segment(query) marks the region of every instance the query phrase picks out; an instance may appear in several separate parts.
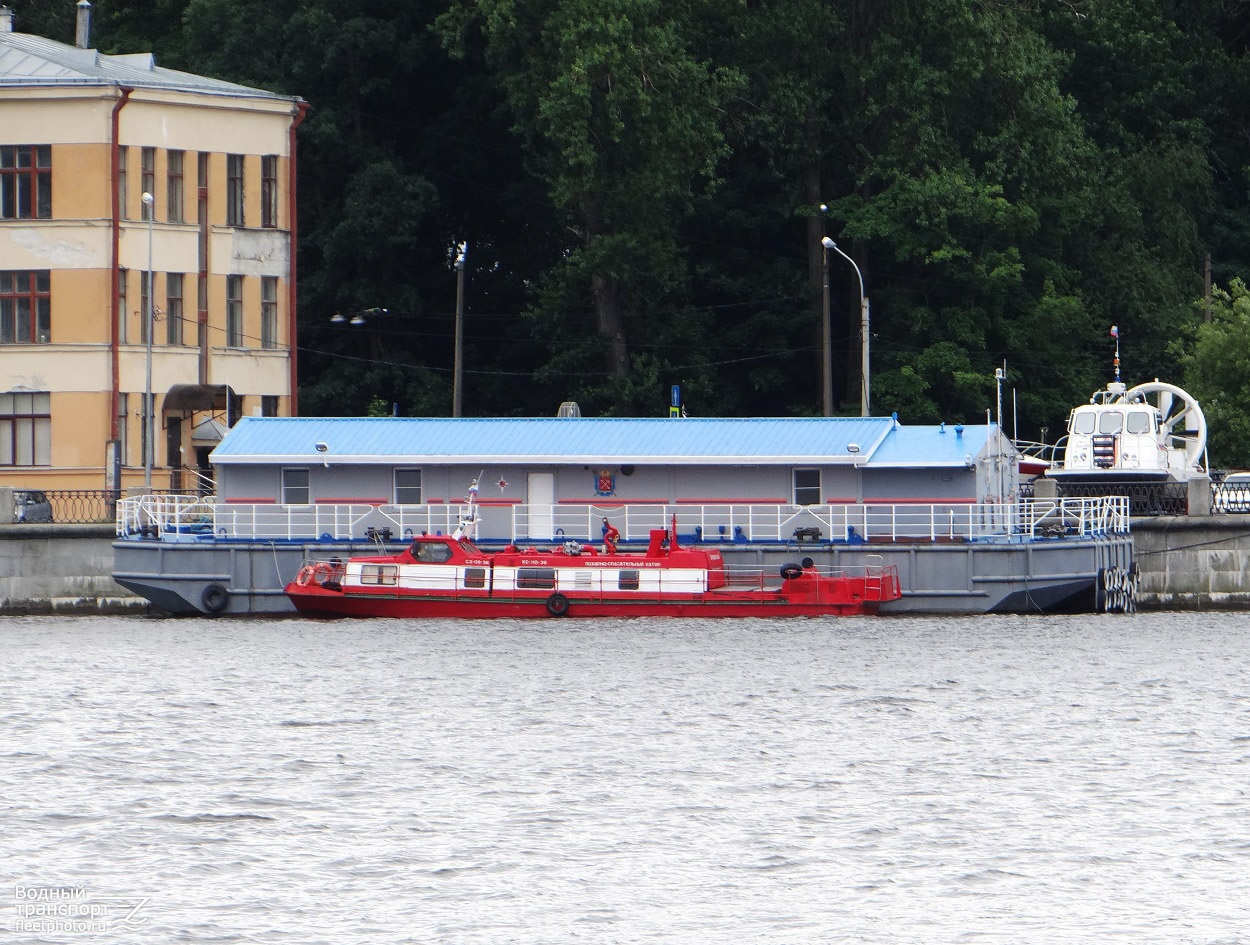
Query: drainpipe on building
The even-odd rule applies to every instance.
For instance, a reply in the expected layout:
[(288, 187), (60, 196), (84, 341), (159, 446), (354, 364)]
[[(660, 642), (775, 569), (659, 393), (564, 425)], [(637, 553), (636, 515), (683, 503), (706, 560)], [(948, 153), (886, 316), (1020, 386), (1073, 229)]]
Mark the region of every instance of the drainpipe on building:
[(298, 359), (297, 336), (297, 210), (296, 202), (297, 186), (297, 154), (296, 131), (305, 118), (309, 105), (305, 102), (298, 102), (289, 133), (288, 211), (290, 216), (289, 237), (288, 324), (290, 378), (290, 416), (298, 417), (298, 380), (297, 371)]
[(111, 268), (112, 292), (110, 341), (111, 353), (110, 440), (116, 441), (120, 433), (117, 419), (120, 390), (120, 355), (119, 346), (120, 296), (118, 290), (121, 210), (119, 189), (120, 167), (120, 148), (119, 139), (120, 111), (127, 103), (133, 91), (130, 87), (118, 86), (120, 97), (113, 107), (111, 119)]

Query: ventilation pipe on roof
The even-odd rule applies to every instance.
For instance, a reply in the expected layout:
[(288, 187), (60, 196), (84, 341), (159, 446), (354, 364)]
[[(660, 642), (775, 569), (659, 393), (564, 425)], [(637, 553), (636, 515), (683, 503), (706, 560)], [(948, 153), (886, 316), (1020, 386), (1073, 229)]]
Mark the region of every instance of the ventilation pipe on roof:
[(14, 32), (14, 18), (13, 11), (7, 6), (0, 5), (0, 33), (5, 32)]
[(90, 48), (90, 33), (91, 5), (89, 0), (79, 0), (77, 7), (76, 40), (76, 48), (85, 49)]

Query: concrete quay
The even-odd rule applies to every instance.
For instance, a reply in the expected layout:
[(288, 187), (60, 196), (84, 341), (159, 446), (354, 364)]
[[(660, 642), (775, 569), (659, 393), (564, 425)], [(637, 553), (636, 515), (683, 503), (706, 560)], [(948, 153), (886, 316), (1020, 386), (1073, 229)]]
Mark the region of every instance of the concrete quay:
[[(148, 602), (112, 582), (114, 528), (107, 525), (0, 524), (0, 614), (102, 613), (147, 613)], [(1135, 559), (1139, 571), (1138, 606), (1144, 609), (1250, 609), (1250, 515), (1214, 515), (1202, 517), (1170, 516), (1136, 519), (1132, 526)]]

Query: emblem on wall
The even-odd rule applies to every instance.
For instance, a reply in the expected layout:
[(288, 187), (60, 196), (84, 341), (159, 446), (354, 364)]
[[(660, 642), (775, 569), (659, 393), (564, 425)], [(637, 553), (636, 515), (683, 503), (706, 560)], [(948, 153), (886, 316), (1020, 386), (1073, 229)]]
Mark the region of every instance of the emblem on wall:
[(602, 469), (596, 475), (596, 483), (595, 490), (597, 495), (602, 496), (610, 496), (615, 494), (615, 476), (609, 469)]

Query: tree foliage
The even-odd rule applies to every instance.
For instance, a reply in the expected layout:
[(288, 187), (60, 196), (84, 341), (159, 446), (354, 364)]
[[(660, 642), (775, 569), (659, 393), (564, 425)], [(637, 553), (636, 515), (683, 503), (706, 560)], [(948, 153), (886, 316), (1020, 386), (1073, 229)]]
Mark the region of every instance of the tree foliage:
[[(1236, 430), (1250, 394), (1213, 336), (1234, 331), (1224, 315), (1199, 328), (1204, 259), (1237, 311), (1236, 286), (1250, 265), (1250, 117), (1250, 15), (1230, 0), (854, 0), (727, 0), (662, 4), (656, 0), (357, 0), (349, 5), (322, 0), (96, 0), (96, 43), (107, 52), (155, 51), (164, 64), (303, 96), (312, 106), (299, 134), (302, 410), (361, 414), (381, 404), (408, 414), (449, 413), (455, 280), (448, 248), (466, 240), (465, 405), (468, 414), (550, 414), (561, 400), (578, 399), (587, 413), (656, 414), (666, 407), (668, 385), (682, 384), (692, 414), (811, 414), (820, 411), (822, 235), (832, 235), (857, 263), (871, 298), (874, 413), (899, 412), (904, 422), (978, 420), (994, 400), (994, 369), (1006, 365), (1022, 436), (1053, 428), (1110, 375), (1109, 325), (1121, 326), (1125, 380), (1190, 378), (1211, 401), (1213, 446), (1250, 459), (1221, 429)], [(829, 257), (836, 396), (846, 413), (858, 410), (859, 287), (850, 264)], [(19, 28), (72, 42), (73, 3), (19, 7)], [(363, 327), (329, 322), (334, 313), (367, 313)]]

